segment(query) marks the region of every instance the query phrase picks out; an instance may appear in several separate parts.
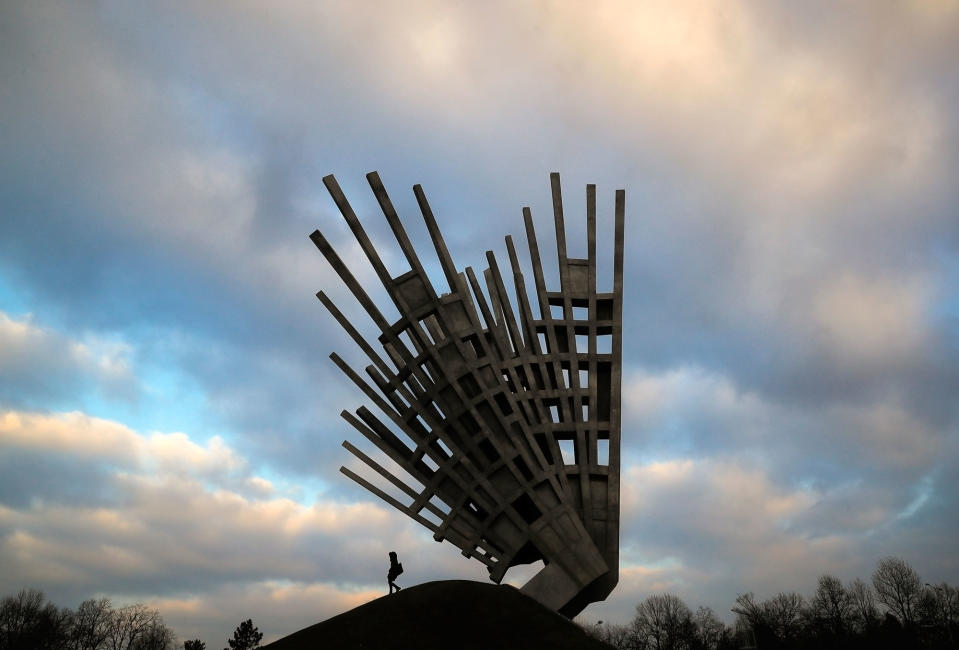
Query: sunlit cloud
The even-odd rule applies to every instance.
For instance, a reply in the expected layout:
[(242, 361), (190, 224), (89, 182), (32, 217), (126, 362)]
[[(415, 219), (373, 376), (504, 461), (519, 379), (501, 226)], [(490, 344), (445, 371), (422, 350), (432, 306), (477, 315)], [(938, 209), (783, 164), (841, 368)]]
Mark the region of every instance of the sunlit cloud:
[(930, 311), (930, 289), (919, 278), (885, 281), (875, 278), (867, 279), (846, 274), (825, 285), (816, 297), (812, 306), (815, 322), (821, 329), (824, 341), (834, 355), (865, 362), (887, 358), (899, 359), (918, 352), (928, 334), (927, 317)]

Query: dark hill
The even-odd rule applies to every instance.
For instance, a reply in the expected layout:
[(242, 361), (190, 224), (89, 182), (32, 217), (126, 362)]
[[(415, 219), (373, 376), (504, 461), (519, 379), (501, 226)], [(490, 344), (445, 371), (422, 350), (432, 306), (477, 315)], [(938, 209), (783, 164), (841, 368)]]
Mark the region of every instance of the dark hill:
[(384, 596), (344, 613), (294, 633), (266, 646), (270, 650), (487, 650), (492, 649), (609, 650), (609, 646), (589, 637), (575, 624), (509, 586), (461, 580), (431, 582), (407, 588), (397, 593)]

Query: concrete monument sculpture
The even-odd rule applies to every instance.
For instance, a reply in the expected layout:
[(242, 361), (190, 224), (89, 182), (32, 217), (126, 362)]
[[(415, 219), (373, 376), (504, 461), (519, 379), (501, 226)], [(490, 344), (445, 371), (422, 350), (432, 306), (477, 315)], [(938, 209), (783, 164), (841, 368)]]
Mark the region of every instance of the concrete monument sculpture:
[(340, 471), (431, 531), (437, 541), (447, 540), (488, 567), (491, 580), (499, 583), (511, 566), (543, 560), (544, 568), (522, 587), (523, 592), (567, 616), (574, 616), (590, 603), (605, 599), (618, 581), (622, 314), (625, 192), (615, 194), (612, 291), (596, 292), (596, 186), (586, 186), (586, 259), (568, 257), (559, 174), (550, 174), (560, 280), (559, 290), (547, 289), (530, 209), (523, 209), (539, 314), (535, 317), (512, 238), (506, 240), (517, 305), (513, 308), (502, 272), (492, 252), (486, 251), (485, 290), (471, 267), (457, 270), (420, 185), (413, 189), (450, 291), (436, 291), (376, 172), (366, 177), (411, 270), (392, 277), (332, 174), (322, 180), (400, 315), (396, 322), (389, 322), (319, 230), (310, 237), (375, 323), (383, 358), (321, 290), (316, 296), (369, 358), (365, 379), (334, 352), (330, 357), (380, 411), (381, 416), (364, 407), (340, 415), (422, 487), (414, 487), (346, 440), (342, 445), (394, 488), (392, 495), (345, 466)]

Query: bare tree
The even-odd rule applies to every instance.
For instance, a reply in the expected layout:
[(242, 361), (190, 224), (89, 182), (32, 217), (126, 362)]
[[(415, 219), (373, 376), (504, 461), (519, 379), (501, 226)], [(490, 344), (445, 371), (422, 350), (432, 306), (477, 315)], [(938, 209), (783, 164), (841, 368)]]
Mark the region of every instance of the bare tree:
[(623, 625), (613, 624), (602, 621), (596, 623), (588, 624), (583, 624), (584, 631), (589, 635), (611, 646), (617, 650), (644, 650), (644, 646), (639, 643), (630, 625)]
[(136, 640), (140, 634), (147, 618), (147, 608), (142, 605), (133, 605), (114, 611), (111, 617), (106, 646), (107, 650), (128, 650), (133, 647)]
[(750, 636), (754, 638), (757, 645), (763, 646), (772, 641), (781, 644), (797, 637), (802, 628), (802, 618), (804, 600), (800, 594), (793, 592), (784, 592), (760, 604), (756, 602), (753, 593), (740, 594), (736, 600), (736, 606), (731, 610), (740, 616), (740, 627), (742, 632), (751, 632)]
[(762, 606), (755, 601), (754, 593), (750, 592), (743, 594), (739, 594), (736, 599), (736, 607), (732, 608), (732, 611), (738, 614), (749, 624), (754, 626), (762, 621), (763, 617)]
[(716, 616), (713, 610), (709, 607), (700, 606), (695, 612), (694, 619), (699, 646), (705, 650), (715, 650), (718, 646), (723, 634), (725, 630), (725, 626)]
[(872, 581), (878, 601), (887, 607), (899, 620), (905, 626), (912, 626), (916, 621), (915, 609), (923, 590), (923, 583), (918, 573), (902, 558), (888, 557), (880, 561), (877, 568), (872, 577)]
[(695, 626), (692, 620), (692, 613), (682, 600), (671, 594), (649, 596), (639, 605), (632, 626), (640, 642), (652, 650), (679, 650), (689, 648), (695, 636)]
[(59, 610), (54, 604), (47, 602), (42, 592), (37, 590), (20, 590), (16, 596), (4, 598), (0, 605), (0, 650), (12, 650), (20, 648), (31, 648), (31, 650), (52, 650), (61, 648), (65, 642), (70, 623), (70, 610)]
[(630, 625), (614, 625), (607, 625), (607, 635), (603, 640), (618, 650), (644, 650), (644, 646), (640, 644), (639, 640), (636, 636)]
[(99, 650), (105, 646), (111, 627), (113, 612), (111, 601), (107, 598), (102, 598), (98, 600), (90, 599), (82, 602), (73, 616), (71, 629), (67, 646), (68, 650)]
[(750, 622), (748, 618), (742, 614), (738, 614), (733, 627), (733, 638), (737, 648), (755, 648), (759, 647), (757, 641), (756, 628), (754, 624)]
[(873, 592), (869, 585), (857, 578), (848, 587), (847, 591), (849, 599), (853, 624), (855, 629), (860, 633), (870, 629), (878, 623), (879, 615)]
[(165, 625), (158, 613), (155, 617), (151, 617), (148, 623), (131, 650), (175, 650), (176, 646), (176, 639), (172, 630)]
[(811, 603), (812, 614), (817, 626), (822, 628), (834, 637), (842, 637), (850, 627), (850, 615), (852, 606), (849, 595), (838, 578), (830, 575), (824, 575), (819, 578), (816, 592)]
[(141, 604), (135, 604), (114, 611), (110, 622), (109, 631), (105, 646), (106, 650), (172, 650), (175, 645), (175, 638), (171, 630), (165, 626), (158, 612)]
[(924, 624), (939, 630), (944, 640), (948, 640), (949, 646), (956, 647), (956, 636), (953, 630), (959, 622), (959, 590), (943, 582), (936, 585), (926, 584), (927, 589), (921, 600), (921, 617)]
[(750, 592), (743, 594), (739, 594), (736, 599), (736, 606), (731, 610), (738, 615), (736, 624), (737, 635), (749, 640), (751, 645), (755, 645), (756, 637), (766, 634), (769, 628), (762, 606), (756, 602), (754, 594)]
[(803, 611), (804, 601), (803, 597), (795, 592), (781, 592), (771, 599), (763, 603), (764, 615), (774, 635), (782, 641), (788, 641), (798, 636), (801, 626), (801, 616)]

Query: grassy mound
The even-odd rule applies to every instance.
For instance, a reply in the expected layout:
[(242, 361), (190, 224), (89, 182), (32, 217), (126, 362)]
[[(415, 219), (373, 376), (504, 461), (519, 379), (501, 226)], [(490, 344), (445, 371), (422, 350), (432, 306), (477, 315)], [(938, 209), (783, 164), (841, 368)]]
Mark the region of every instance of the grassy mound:
[(461, 580), (432, 582), (410, 587), (391, 595), (387, 595), (332, 618), (303, 629), (266, 646), (270, 650), (407, 650), (538, 649), (565, 650), (570, 649), (609, 650), (609, 646), (589, 637), (575, 624), (509, 586)]

